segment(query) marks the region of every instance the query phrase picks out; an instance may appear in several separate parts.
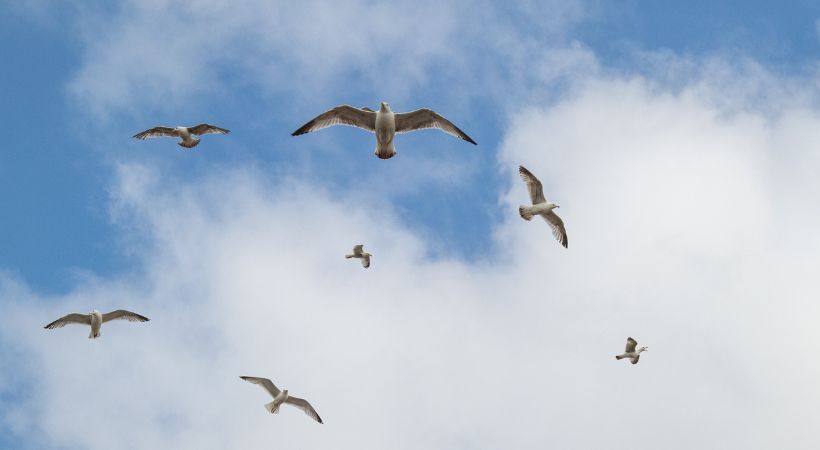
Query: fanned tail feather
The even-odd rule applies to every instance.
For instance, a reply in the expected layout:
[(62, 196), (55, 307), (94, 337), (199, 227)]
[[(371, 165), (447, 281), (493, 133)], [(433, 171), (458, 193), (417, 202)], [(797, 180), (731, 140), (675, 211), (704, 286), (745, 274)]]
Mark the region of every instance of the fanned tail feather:
[(279, 411), (279, 407), (275, 407), (275, 410), (274, 408), (275, 402), (271, 402), (265, 405), (264, 405), (266, 410), (269, 412), (273, 414), (277, 414)]
[(530, 211), (530, 208), (524, 206), (520, 206), (519, 209), (519, 213), (520, 215), (523, 219), (528, 221), (532, 219), (533, 215)]

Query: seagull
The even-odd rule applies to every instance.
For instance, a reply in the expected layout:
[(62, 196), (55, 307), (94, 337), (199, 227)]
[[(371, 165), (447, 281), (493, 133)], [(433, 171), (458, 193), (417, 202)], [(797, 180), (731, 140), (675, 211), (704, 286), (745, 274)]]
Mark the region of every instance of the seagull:
[(535, 215), (539, 215), (543, 217), (551, 227), (553, 235), (566, 249), (568, 246), (568, 239), (564, 224), (561, 218), (552, 211), (560, 206), (546, 201), (541, 182), (528, 170), (523, 166), (519, 166), (519, 173), (524, 182), (526, 183), (533, 206), (520, 205), (519, 212), (522, 218), (528, 221)]
[(185, 148), (190, 149), (196, 146), (200, 143), (200, 139), (194, 136), (200, 136), (208, 134), (229, 134), (229, 130), (205, 123), (190, 127), (177, 126), (173, 128), (169, 127), (160, 126), (149, 129), (139, 133), (132, 137), (142, 140), (153, 137), (178, 137), (182, 140), (177, 144)]
[(393, 139), (396, 133), (405, 133), (420, 129), (437, 128), (451, 135), (476, 145), (474, 140), (448, 120), (428, 108), (406, 113), (394, 113), (386, 102), (381, 102), (379, 112), (366, 107), (360, 108), (344, 105), (336, 107), (318, 116), (293, 132), (291, 136), (297, 136), (329, 127), (335, 125), (346, 125), (361, 128), (376, 134), (376, 146), (375, 155), (382, 159), (389, 159), (396, 155)]
[(322, 419), (308, 401), (288, 395), (288, 390), (280, 391), (273, 383), (270, 379), (264, 378), (244, 376), (240, 376), (240, 378), (251, 383), (259, 385), (265, 389), (275, 400), (265, 405), (265, 409), (274, 414), (278, 414), (280, 405), (284, 403), (293, 405), (303, 410), (309, 416), (321, 424), (323, 423)]
[(628, 337), (624, 354), (619, 355), (615, 356), (618, 361), (625, 358), (630, 358), (633, 365), (638, 363), (640, 357), (640, 353), (644, 351), (648, 351), (648, 347), (642, 347), (636, 350), (637, 341), (630, 337)]
[(99, 311), (95, 309), (88, 314), (72, 313), (54, 321), (43, 328), (50, 329), (61, 328), (68, 324), (82, 324), (91, 326), (90, 339), (100, 337), (100, 329), (102, 324), (113, 320), (122, 319), (132, 322), (145, 322), (151, 320), (146, 317), (126, 310), (118, 310), (103, 314)]
[(359, 244), (354, 246), (353, 250), (353, 254), (346, 255), (345, 257), (349, 259), (350, 258), (360, 258), (363, 268), (369, 268), (370, 264), (370, 259), (372, 255), (369, 253), (363, 251), (363, 244)]

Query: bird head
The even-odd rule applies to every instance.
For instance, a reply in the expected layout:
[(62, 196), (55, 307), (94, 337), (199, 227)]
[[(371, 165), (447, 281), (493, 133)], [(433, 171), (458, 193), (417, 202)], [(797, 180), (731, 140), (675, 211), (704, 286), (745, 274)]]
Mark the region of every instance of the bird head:
[(390, 108), (388, 103), (383, 101), (380, 104), (380, 110), (383, 111), (390, 111)]
[(98, 309), (94, 309), (91, 312), (92, 314), (96, 314), (100, 312), (101, 311), (96, 310)]
[(638, 351), (638, 353), (645, 352), (643, 351), (648, 351), (648, 347), (641, 347)]

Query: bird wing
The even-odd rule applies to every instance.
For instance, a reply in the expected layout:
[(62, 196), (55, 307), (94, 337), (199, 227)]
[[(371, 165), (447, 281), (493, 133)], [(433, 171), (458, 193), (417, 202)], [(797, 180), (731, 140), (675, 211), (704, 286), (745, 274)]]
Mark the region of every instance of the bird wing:
[(552, 211), (549, 212), (542, 215), (542, 216), (552, 229), (552, 233), (557, 240), (566, 248), (568, 248), (568, 240), (567, 235), (564, 224), (561, 218), (556, 214)]
[(292, 133), (292, 136), (300, 135), (314, 131), (320, 130), (335, 125), (346, 125), (361, 128), (373, 132), (375, 131), (375, 125), (376, 113), (346, 105), (341, 105), (321, 114), (304, 125)]
[(300, 408), (309, 416), (318, 422), (323, 423), (321, 418), (309, 402), (303, 399), (291, 396), (287, 396), (289, 397), (284, 402)]
[(546, 201), (543, 191), (543, 187), (540, 181), (527, 169), (523, 166), (519, 166), (519, 174), (527, 186), (530, 197), (533, 204), (545, 203)]
[(363, 252), (363, 244), (358, 244), (360, 245), (355, 245), (353, 249), (353, 254), (357, 256), (362, 256)]
[(127, 320), (131, 322), (145, 322), (151, 320), (148, 318), (133, 312), (125, 310), (116, 310), (111, 312), (102, 314), (102, 323), (120, 319)]
[(52, 322), (44, 327), (46, 329), (52, 329), (59, 328), (63, 327), (68, 324), (78, 324), (91, 325), (91, 318), (90, 314), (71, 313), (56, 320)]
[(264, 378), (244, 376), (240, 376), (240, 378), (251, 383), (256, 384), (262, 387), (274, 398), (280, 394), (281, 392), (273, 383), (270, 379)]
[(361, 257), (361, 262), (364, 268), (369, 268), (370, 264), (370, 256), (368, 253), (367, 255), (363, 255), (362, 259)]
[(203, 123), (187, 128), (191, 134), (199, 136), (209, 134), (229, 134), (231, 130), (221, 128), (207, 123)]
[(475, 145), (478, 145), (474, 140), (448, 120), (442, 116), (429, 109), (420, 109), (415, 111), (407, 113), (397, 113), (394, 115), (395, 121), (395, 131), (398, 133), (404, 133), (416, 130), (430, 128), (437, 128), (453, 136), (457, 137)]
[(631, 362), (633, 365), (638, 363), (640, 356), (641, 355), (636, 355), (635, 357), (631, 359)]
[(178, 133), (174, 128), (168, 127), (159, 126), (140, 132), (132, 137), (142, 140), (153, 137), (178, 137)]
[(630, 337), (628, 337), (626, 345), (626, 351), (627, 353), (631, 353), (635, 351), (637, 345), (637, 341)]

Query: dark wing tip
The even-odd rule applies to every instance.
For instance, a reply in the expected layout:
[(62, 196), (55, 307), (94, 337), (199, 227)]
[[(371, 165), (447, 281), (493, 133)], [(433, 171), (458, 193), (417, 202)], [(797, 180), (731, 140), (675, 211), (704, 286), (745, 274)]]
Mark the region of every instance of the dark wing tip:
[(465, 134), (464, 140), (474, 145), (477, 145), (477, 143), (471, 138)]
[(321, 418), (317, 416), (317, 419), (318, 423), (323, 424), (323, 422)]
[(295, 136), (296, 136), (305, 134), (309, 132), (309, 129), (313, 122), (312, 120), (295, 131), (290, 135)]

